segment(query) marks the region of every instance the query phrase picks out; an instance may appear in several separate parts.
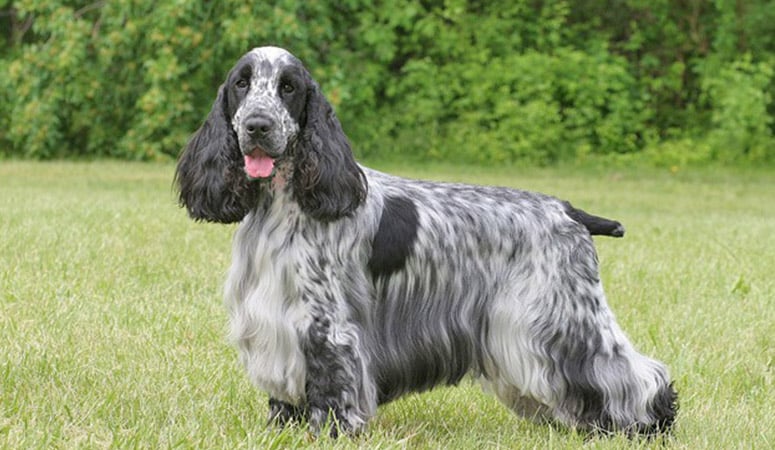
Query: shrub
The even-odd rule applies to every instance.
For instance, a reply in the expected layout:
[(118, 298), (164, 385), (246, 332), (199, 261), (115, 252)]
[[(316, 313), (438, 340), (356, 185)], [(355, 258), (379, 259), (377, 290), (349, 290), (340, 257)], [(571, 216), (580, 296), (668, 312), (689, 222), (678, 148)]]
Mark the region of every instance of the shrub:
[(86, 3), (63, 0), (8, 0), (0, 4), (0, 128), (0, 155), (32, 158), (99, 157), (152, 160), (174, 158), (205, 115), (228, 69), (240, 55), (254, 46), (271, 44), (287, 47), (307, 64), (337, 111), (360, 157), (436, 159), (485, 164), (545, 164), (597, 155), (621, 155), (690, 162), (712, 161), (760, 163), (773, 161), (775, 36), (775, 8), (768, 0), (695, 2), (625, 0), (612, 3), (589, 0), (492, 0), (381, 0), (244, 2), (229, 0), (216, 3), (190, 0)]
[(711, 123), (712, 127), (708, 133), (709, 142), (713, 151), (712, 159), (725, 162), (745, 161), (750, 162), (761, 162), (775, 158), (775, 143), (772, 132), (773, 121), (767, 110), (773, 104), (769, 89), (773, 84), (773, 67), (765, 62), (754, 63), (750, 54), (745, 54), (740, 58), (730, 62), (718, 64), (711, 60), (707, 61), (700, 68), (702, 75), (703, 99), (711, 112)]

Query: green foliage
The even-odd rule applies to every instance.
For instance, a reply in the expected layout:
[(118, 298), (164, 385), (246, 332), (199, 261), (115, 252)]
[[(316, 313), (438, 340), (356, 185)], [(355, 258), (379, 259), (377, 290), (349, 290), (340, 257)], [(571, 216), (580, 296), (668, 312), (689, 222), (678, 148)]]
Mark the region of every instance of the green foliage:
[(775, 102), (775, 5), (768, 1), (574, 0), (494, 0), (383, 0), (242, 2), (230, 0), (215, 3), (184, 0), (81, 3), (63, 0), (21, 0), (0, 2), (0, 71), (0, 155), (40, 158), (105, 156), (148, 160), (173, 158), (203, 119), (227, 70), (243, 52), (255, 46), (271, 44), (287, 47), (305, 61), (326, 92), (360, 156), (495, 164), (522, 163), (545, 164), (591, 157), (640, 158), (660, 164), (692, 164), (712, 161), (758, 163), (775, 161)]
[(708, 134), (714, 150), (714, 158), (727, 163), (742, 159), (753, 161), (760, 161), (773, 156), (772, 117), (766, 111), (772, 100), (767, 88), (773, 83), (773, 67), (766, 62), (754, 63), (750, 54), (744, 54), (741, 58), (718, 66), (709, 61), (706, 67), (702, 68), (704, 72), (702, 88), (711, 113), (711, 121), (713, 128)]
[[(500, 163), (518, 160), (542, 163), (566, 159), (585, 149), (595, 148), (600, 153), (633, 151), (637, 148), (639, 127), (642, 122), (642, 101), (632, 94), (634, 81), (622, 61), (602, 53), (594, 55), (563, 48), (550, 55), (533, 51), (500, 57), (490, 57), (471, 52), (470, 59), (441, 65), (428, 61), (413, 62), (405, 67), (401, 77), (397, 77), (391, 93), (396, 108), (401, 108), (392, 130), (399, 140), (414, 140), (427, 158), (460, 159), (473, 162)], [(422, 145), (429, 138), (430, 145)]]

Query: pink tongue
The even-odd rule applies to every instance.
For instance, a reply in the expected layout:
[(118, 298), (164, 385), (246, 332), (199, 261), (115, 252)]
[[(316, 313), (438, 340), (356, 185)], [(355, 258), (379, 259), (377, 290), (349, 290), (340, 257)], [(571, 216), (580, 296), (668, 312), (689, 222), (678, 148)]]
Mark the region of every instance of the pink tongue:
[(245, 166), (245, 170), (248, 176), (252, 178), (266, 178), (271, 176), (274, 166), (274, 160), (268, 156), (262, 151), (260, 149), (256, 149), (253, 153), (244, 156)]

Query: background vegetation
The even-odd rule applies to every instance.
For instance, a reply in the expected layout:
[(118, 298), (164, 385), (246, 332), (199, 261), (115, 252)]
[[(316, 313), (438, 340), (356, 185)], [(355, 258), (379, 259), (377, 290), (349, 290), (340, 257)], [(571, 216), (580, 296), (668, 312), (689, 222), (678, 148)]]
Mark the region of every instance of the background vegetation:
[(677, 165), (709, 161), (761, 163), (774, 162), (775, 2), (768, 0), (489, 0), (352, 0), (247, 2), (239, 1), (136, 0), (132, 1), (0, 0), (0, 156), (41, 158), (105, 156), (158, 161), (173, 158), (204, 117), (225, 74), (240, 54), (255, 46), (273, 44), (287, 47), (306, 62), (334, 104), (360, 157), (490, 163), (575, 161), (593, 156), (642, 159), (660, 164)]

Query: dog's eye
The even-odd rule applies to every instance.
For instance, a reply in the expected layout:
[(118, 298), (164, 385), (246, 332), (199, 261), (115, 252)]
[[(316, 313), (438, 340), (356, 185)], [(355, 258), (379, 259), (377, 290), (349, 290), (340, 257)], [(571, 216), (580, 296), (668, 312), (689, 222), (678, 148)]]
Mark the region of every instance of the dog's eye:
[(249, 84), (247, 80), (243, 78), (236, 81), (235, 86), (241, 89), (247, 88)]
[(282, 93), (287, 94), (293, 93), (295, 89), (293, 85), (292, 84), (287, 82), (283, 82), (280, 87)]

